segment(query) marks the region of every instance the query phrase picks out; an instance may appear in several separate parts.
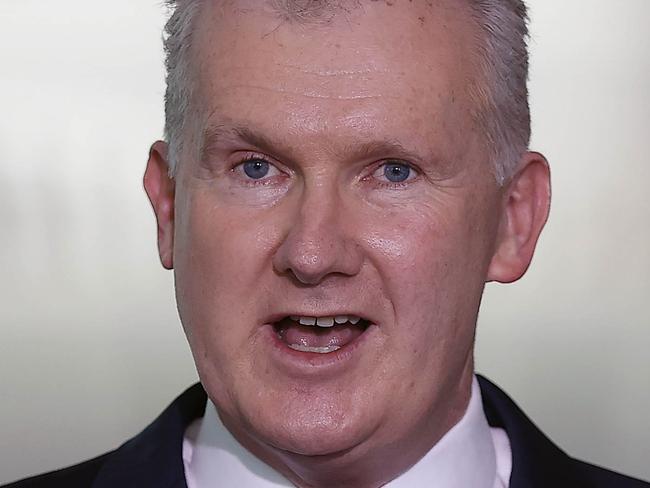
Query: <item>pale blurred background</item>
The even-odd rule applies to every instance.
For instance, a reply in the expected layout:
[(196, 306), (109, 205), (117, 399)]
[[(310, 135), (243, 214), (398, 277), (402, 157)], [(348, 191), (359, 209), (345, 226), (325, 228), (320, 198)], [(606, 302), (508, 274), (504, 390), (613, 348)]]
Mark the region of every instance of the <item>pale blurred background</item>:
[[(180, 391), (198, 378), (174, 308), (172, 276), (158, 265), (153, 217), (140, 184), (150, 142), (161, 136), (163, 123), (162, 2), (147, 0), (0, 0), (0, 306), (0, 483), (70, 464), (114, 448), (148, 424)], [(550, 437), (577, 457), (649, 480), (650, 473), (650, 153), (646, 147), (650, 134), (650, 6), (649, 0), (530, 0), (532, 23), (531, 95), (535, 149), (544, 151), (552, 163), (554, 186), (553, 212), (530, 271), (522, 282), (509, 286), (489, 285), (479, 323), (477, 369), (505, 388)]]

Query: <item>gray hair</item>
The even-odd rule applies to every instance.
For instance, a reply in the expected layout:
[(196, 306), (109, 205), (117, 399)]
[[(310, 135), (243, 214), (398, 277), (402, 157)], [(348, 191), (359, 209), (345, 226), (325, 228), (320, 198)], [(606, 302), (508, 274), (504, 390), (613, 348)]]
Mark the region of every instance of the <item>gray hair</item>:
[[(482, 77), (474, 81), (469, 88), (474, 104), (473, 118), (483, 132), (487, 146), (489, 160), (493, 166), (497, 182), (502, 185), (513, 173), (521, 156), (528, 148), (530, 137), (530, 118), (527, 83), (528, 75), (528, 17), (524, 0), (465, 0), (471, 8), (473, 16), (483, 35), (479, 42), (479, 60)], [(167, 84), (165, 99), (165, 138), (169, 144), (170, 174), (174, 174), (179, 163), (190, 118), (192, 95), (195, 88), (195, 78), (191, 71), (190, 49), (195, 15), (203, 0), (165, 0), (172, 14), (165, 26), (164, 47), (166, 56)], [(328, 5), (332, 0), (274, 0), (276, 8), (281, 5), (287, 19), (308, 19), (324, 5)]]

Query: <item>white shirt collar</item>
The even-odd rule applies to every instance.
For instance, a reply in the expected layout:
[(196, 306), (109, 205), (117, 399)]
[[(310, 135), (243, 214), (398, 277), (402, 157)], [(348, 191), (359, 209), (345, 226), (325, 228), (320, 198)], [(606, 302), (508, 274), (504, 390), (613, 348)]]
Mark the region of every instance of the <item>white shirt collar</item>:
[[(390, 488), (413, 488), (434, 486), (438, 488), (507, 488), (511, 470), (511, 455), (509, 442), (503, 430), (490, 428), (483, 411), (479, 383), (474, 377), (471, 396), (466, 413), (456, 425), (450, 429), (430, 451), (412, 467), (384, 486)], [(234, 486), (241, 488), (293, 487), (292, 483), (253, 455), (239, 444), (222, 423), (213, 404), (208, 400), (205, 416), (193, 422), (187, 429), (183, 444), (183, 457), (188, 488), (212, 488), (218, 486)]]

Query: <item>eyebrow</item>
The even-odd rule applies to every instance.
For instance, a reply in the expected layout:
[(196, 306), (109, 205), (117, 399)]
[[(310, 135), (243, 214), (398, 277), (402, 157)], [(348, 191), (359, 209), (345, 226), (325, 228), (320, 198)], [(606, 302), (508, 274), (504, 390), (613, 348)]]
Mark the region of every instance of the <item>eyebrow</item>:
[[(260, 151), (282, 159), (290, 159), (295, 150), (289, 145), (273, 140), (265, 135), (248, 127), (242, 126), (227, 127), (223, 125), (211, 125), (204, 130), (200, 148), (200, 159), (204, 162), (210, 159), (224, 141), (243, 142)], [(381, 158), (386, 159), (403, 159), (421, 163), (425, 160), (432, 162), (439, 162), (438, 158), (431, 154), (422, 155), (408, 149), (398, 141), (393, 139), (378, 139), (347, 145), (337, 156), (350, 160)]]
[[(392, 158), (397, 159), (403, 159), (413, 161), (423, 161), (423, 156), (405, 148), (401, 143), (396, 140), (387, 139), (389, 140), (375, 140), (362, 143), (348, 152), (360, 159), (366, 159), (381, 158), (388, 159)], [(427, 159), (437, 159), (431, 157)]]
[(242, 126), (237, 126), (228, 128), (223, 125), (213, 125), (207, 127), (203, 132), (203, 136), (201, 140), (200, 151), (200, 161), (207, 161), (216, 152), (223, 141), (241, 141), (263, 152), (276, 155), (279, 151), (283, 153), (290, 153), (290, 148), (286, 147), (284, 148), (259, 132), (255, 132), (249, 128)]

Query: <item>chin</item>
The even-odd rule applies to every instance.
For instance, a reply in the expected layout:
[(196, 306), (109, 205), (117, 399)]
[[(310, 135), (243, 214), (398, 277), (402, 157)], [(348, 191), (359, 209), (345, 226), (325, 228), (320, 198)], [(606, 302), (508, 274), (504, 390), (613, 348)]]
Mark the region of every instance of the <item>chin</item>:
[(353, 448), (368, 438), (375, 428), (371, 415), (359, 406), (355, 408), (353, 399), (340, 402), (334, 401), (331, 396), (321, 394), (315, 396), (304, 394), (299, 398), (292, 398), (260, 410), (255, 408), (258, 413), (247, 417), (248, 428), (262, 442), (275, 448), (291, 453), (308, 456), (322, 456), (339, 454)]
[(279, 435), (269, 440), (269, 444), (283, 451), (304, 456), (339, 456), (357, 446), (368, 436), (364, 435), (363, 428), (346, 428), (339, 426), (328, 427), (309, 425), (293, 425)]

